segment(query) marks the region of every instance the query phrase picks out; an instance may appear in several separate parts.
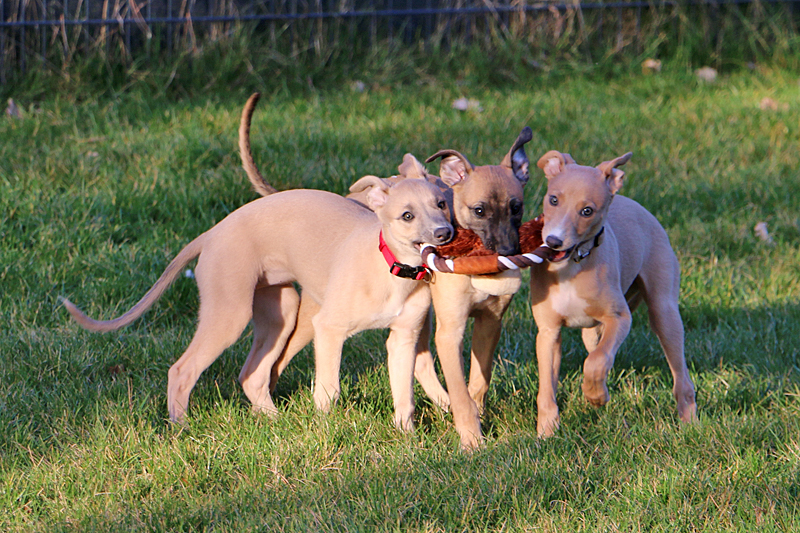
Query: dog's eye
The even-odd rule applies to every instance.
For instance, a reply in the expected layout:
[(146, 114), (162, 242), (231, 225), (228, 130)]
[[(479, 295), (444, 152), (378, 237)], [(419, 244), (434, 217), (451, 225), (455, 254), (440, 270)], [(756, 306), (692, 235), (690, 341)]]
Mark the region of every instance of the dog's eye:
[(517, 215), (521, 213), (523, 206), (521, 203), (515, 202), (511, 204), (511, 211), (512, 215)]
[(437, 205), (439, 209), (444, 210), (447, 206), (446, 202), (444, 200), (440, 200)]
[(472, 209), (475, 215), (479, 218), (483, 218), (485, 215), (485, 211), (484, 207), (480, 206), (478, 206)]
[(558, 204), (558, 199), (556, 196), (552, 195), (549, 197), (549, 201), (550, 205), (555, 206), (559, 205)]
[(590, 217), (594, 212), (593, 208), (587, 206), (582, 209), (580, 213), (582, 217)]
[(406, 221), (410, 221), (414, 219), (414, 215), (410, 212), (404, 212), (402, 215), (402, 219)]

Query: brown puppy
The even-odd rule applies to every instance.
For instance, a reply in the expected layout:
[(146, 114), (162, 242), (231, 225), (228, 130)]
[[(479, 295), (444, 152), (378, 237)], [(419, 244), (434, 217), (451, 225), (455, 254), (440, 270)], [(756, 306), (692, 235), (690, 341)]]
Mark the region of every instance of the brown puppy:
[[(437, 404), (445, 408), (450, 405), (463, 448), (476, 448), (480, 443), (481, 436), (479, 412), (483, 407), (490, 380), (493, 354), (500, 337), (502, 317), (521, 282), (518, 270), (492, 276), (471, 276), (437, 273), (430, 286), (437, 323), (435, 342), (448, 390), (444, 391), (435, 376), (433, 361), (424, 332), (418, 345), (415, 375), (425, 391)], [(405, 156), (395, 180), (411, 177), (424, 178), (442, 188), (458, 225), (477, 233), (486, 248), (504, 255), (513, 255), (519, 252), (519, 232), (523, 211), (523, 187), (529, 177), (529, 163), (523, 147), (532, 137), (531, 129), (525, 127), (499, 165), (474, 166), (461, 154), (453, 150), (443, 150), (429, 158), (429, 162), (441, 157), (440, 178), (432, 175), (409, 153)], [(302, 297), (296, 328), (273, 372), (272, 384), (289, 362), (312, 338), (311, 321), (317, 311), (314, 302)], [(259, 95), (253, 94), (243, 109), (239, 133), (240, 155), (249, 179), (257, 192), (265, 196), (275, 189), (264, 180), (253, 161), (249, 139), (250, 120)], [(469, 317), (474, 318), (469, 389), (466, 385), (462, 355), (464, 333)], [(354, 200), (361, 201), (358, 195), (350, 195)]]
[(270, 395), (270, 371), (294, 328), (299, 303), (292, 282), (302, 285), (304, 298), (313, 299), (319, 310), (312, 319), (316, 359), (315, 403), (319, 409), (327, 412), (340, 393), (339, 376), (342, 345), (346, 338), (364, 329), (391, 328), (387, 344), (390, 380), (395, 404), (395, 424), (404, 430), (413, 427), (413, 375), (417, 339), (430, 307), (430, 293), (425, 282), (417, 277), (401, 277), (388, 272), (385, 248), (410, 270), (421, 265), (420, 246), (426, 242), (445, 243), (453, 236), (449, 210), (441, 190), (422, 179), (408, 179), (391, 186), (370, 175), (352, 186), (357, 190), (366, 190), (370, 211), (337, 195), (323, 191), (297, 190), (278, 193), (242, 206), (182, 249), (150, 291), (125, 315), (110, 321), (93, 321), (65, 299), (64, 304), (80, 326), (93, 331), (109, 331), (119, 329), (141, 316), (178, 276), (187, 263), (198, 256), (196, 275), (200, 299), (198, 328), (187, 350), (169, 370), (168, 405), (171, 420), (183, 420), (191, 391), (201, 373), (239, 337), (251, 318), (254, 326), (254, 342), (239, 379), (255, 411), (277, 412)]
[(583, 393), (592, 405), (601, 406), (610, 401), (606, 380), (620, 346), (630, 330), (632, 312), (642, 300), (647, 304), (650, 322), (665, 352), (674, 380), (673, 391), (680, 419), (686, 423), (696, 419), (695, 391), (687, 369), (684, 353), (684, 330), (678, 307), (680, 268), (665, 231), (653, 215), (633, 200), (616, 195), (623, 183), (624, 172), (616, 168), (630, 160), (631, 152), (595, 167), (578, 166), (569, 154), (550, 150), (537, 162), (549, 181), (544, 200), (544, 224), (542, 235), (547, 245), (558, 253), (551, 260), (531, 268), (531, 306), (538, 329), (536, 345), (540, 382), (538, 397), (538, 434), (549, 437), (560, 424), (556, 396), (561, 356), (561, 327), (583, 328), (583, 341), (589, 353), (584, 364)]

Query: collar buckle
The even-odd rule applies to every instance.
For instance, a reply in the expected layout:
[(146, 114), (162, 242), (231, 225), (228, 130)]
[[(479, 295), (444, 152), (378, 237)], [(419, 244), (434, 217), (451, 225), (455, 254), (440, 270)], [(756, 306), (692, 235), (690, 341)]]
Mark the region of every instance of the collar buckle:
[(415, 267), (395, 261), (390, 267), (389, 272), (395, 276), (420, 281), (430, 282), (432, 277), (430, 270), (424, 265), (417, 267)]

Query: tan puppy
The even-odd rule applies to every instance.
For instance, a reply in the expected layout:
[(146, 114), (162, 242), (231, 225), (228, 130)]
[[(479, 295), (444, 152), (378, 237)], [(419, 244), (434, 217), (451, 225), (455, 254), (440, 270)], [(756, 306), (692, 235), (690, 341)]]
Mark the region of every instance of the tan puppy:
[(623, 183), (624, 172), (616, 168), (630, 160), (630, 153), (594, 167), (578, 166), (569, 154), (550, 150), (537, 162), (549, 181), (544, 200), (544, 226), (542, 234), (546, 244), (559, 253), (550, 261), (531, 268), (531, 306), (538, 329), (536, 345), (540, 382), (538, 397), (538, 434), (549, 437), (560, 424), (556, 396), (561, 356), (561, 327), (583, 328), (583, 341), (589, 353), (584, 364), (583, 393), (591, 405), (604, 406), (609, 400), (606, 380), (620, 346), (630, 330), (632, 312), (642, 300), (647, 304), (650, 323), (664, 349), (674, 380), (673, 391), (680, 419), (686, 423), (696, 418), (695, 392), (684, 358), (684, 330), (678, 307), (680, 268), (665, 231), (653, 215), (633, 200), (616, 195)]
[(313, 299), (319, 308), (313, 319), (316, 360), (315, 404), (325, 412), (340, 393), (339, 376), (342, 345), (346, 338), (362, 330), (387, 327), (392, 330), (387, 341), (390, 380), (395, 404), (395, 424), (404, 430), (413, 427), (413, 375), (416, 343), (430, 304), (430, 293), (424, 281), (390, 274), (385, 253), (378, 249), (381, 235), (394, 259), (417, 277), (415, 270), (421, 263), (419, 248), (425, 242), (446, 243), (453, 235), (449, 210), (441, 190), (422, 179), (409, 179), (392, 186), (372, 175), (359, 180), (352, 188), (357, 191), (367, 190), (366, 200), (373, 212), (330, 192), (301, 190), (278, 193), (244, 205), (184, 248), (149, 292), (125, 315), (110, 321), (92, 321), (67, 300), (65, 306), (82, 327), (94, 331), (110, 331), (125, 326), (143, 314), (171, 284), (190, 260), (199, 256), (196, 271), (200, 300), (198, 328), (189, 347), (169, 371), (168, 404), (171, 420), (183, 420), (190, 394), (200, 374), (229, 346), (237, 340), (252, 317), (254, 328), (254, 342), (239, 379), (255, 411), (277, 412), (270, 395), (270, 371), (294, 328), (299, 303), (292, 282), (302, 285), (304, 297)]
[[(430, 398), (444, 409), (450, 405), (463, 448), (474, 448), (479, 445), (481, 437), (479, 410), (483, 408), (491, 374), (493, 354), (500, 337), (502, 317), (520, 283), (519, 271), (509, 271), (503, 274), (492, 276), (469, 276), (437, 273), (430, 286), (437, 320), (436, 347), (448, 388), (446, 393), (436, 377), (427, 337), (424, 333), (419, 342), (414, 375)], [(513, 255), (519, 252), (519, 232), (523, 211), (523, 185), (529, 180), (528, 159), (523, 146), (533, 137), (530, 128), (525, 128), (499, 165), (474, 166), (461, 154), (452, 150), (441, 151), (429, 158), (429, 162), (441, 157), (440, 178), (428, 173), (414, 156), (406, 154), (399, 168), (399, 175), (389, 179), (395, 182), (408, 178), (423, 178), (438, 185), (447, 197), (458, 225), (476, 232), (486, 247), (503, 255)], [(273, 371), (272, 384), (293, 358), (312, 338), (312, 319), (318, 311), (314, 301), (302, 297), (295, 329)], [(243, 109), (239, 133), (240, 156), (249, 179), (256, 191), (264, 196), (276, 190), (264, 180), (253, 161), (249, 139), (250, 121), (259, 96), (254, 93)], [(469, 389), (465, 382), (462, 352), (464, 334), (469, 317), (474, 317)], [(363, 203), (362, 194), (350, 194), (349, 198)]]

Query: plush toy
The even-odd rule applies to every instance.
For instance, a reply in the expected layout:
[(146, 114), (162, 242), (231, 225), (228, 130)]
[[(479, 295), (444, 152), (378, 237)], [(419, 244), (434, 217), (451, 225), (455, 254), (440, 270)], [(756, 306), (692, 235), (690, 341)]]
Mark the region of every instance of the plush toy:
[(473, 231), (456, 227), (456, 235), (450, 243), (439, 247), (427, 246), (422, 249), (423, 261), (432, 271), (473, 275), (492, 274), (529, 267), (549, 259), (552, 253), (551, 249), (544, 245), (541, 233), (544, 222), (541, 215), (523, 224), (519, 229), (521, 254), (513, 256), (501, 256), (485, 248), (478, 237)]

